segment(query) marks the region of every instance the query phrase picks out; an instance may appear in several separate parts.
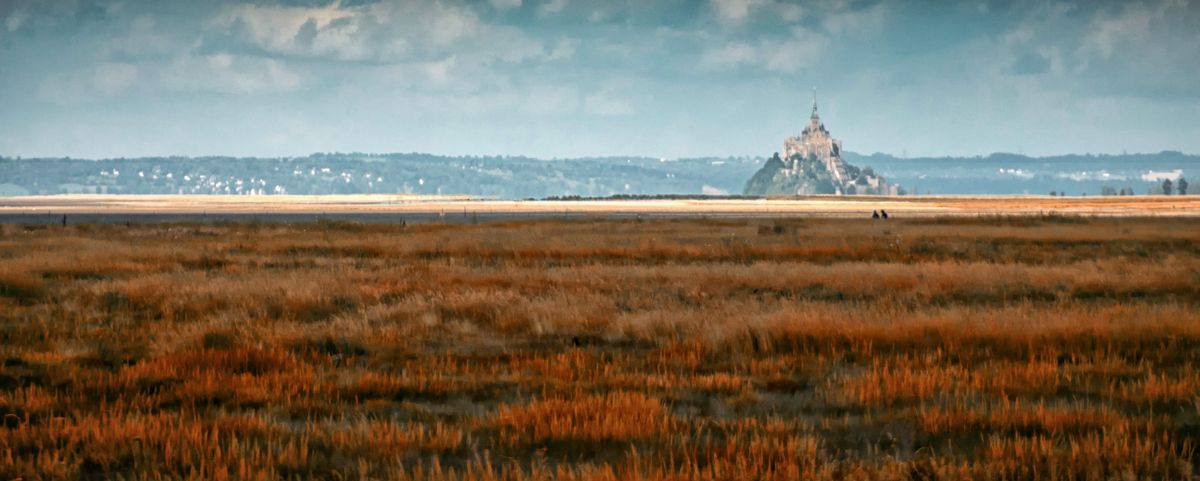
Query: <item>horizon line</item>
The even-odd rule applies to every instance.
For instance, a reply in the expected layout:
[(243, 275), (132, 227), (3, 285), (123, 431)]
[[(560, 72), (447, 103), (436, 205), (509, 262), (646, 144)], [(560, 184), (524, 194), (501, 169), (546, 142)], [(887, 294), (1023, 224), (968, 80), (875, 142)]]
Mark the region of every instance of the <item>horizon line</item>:
[[(521, 154), (443, 154), (413, 151), (372, 152), (352, 151), (328, 151), (324, 152), (313, 152), (303, 155), (278, 155), (274, 156), (215, 154), (192, 155), (176, 154), (106, 157), (42, 156), (29, 156), (0, 154), (0, 160), (66, 160), (99, 161), (133, 160), (159, 158), (177, 159), (197, 159), (216, 158), (272, 160), (309, 158), (318, 156), (347, 155), (360, 155), (372, 157), (381, 157), (399, 155), (415, 155), (448, 158), (481, 158), (520, 159), (544, 161), (564, 161), (598, 159), (644, 159), (664, 161), (673, 161), (715, 159), (767, 159), (772, 155), (722, 155), (667, 157), (644, 155), (621, 154), (566, 157), (539, 157)], [(1156, 152), (1086, 153), (1064, 153), (1044, 155), (1032, 155), (1015, 152), (997, 151), (986, 154), (960, 155), (930, 155), (904, 156), (883, 152), (863, 153), (850, 150), (844, 152), (865, 157), (885, 156), (903, 160), (934, 159), (965, 159), (976, 158), (981, 159), (1001, 155), (1022, 157), (1030, 159), (1042, 159), (1073, 156), (1098, 157), (1141, 156), (1175, 154), (1192, 157), (1200, 157), (1200, 153), (1190, 153), (1179, 150), (1165, 149)]]

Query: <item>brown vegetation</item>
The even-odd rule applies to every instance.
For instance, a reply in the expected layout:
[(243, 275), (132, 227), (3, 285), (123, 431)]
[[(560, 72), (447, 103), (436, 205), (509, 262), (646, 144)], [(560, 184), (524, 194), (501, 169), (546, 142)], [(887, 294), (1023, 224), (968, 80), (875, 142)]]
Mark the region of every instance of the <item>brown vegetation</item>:
[(980, 219), (846, 220), (582, 220), (443, 225), (274, 224), (0, 227), (0, 478), (51, 479), (441, 479), (452, 480), (915, 479), (1195, 479), (1200, 468), (1200, 242), (1200, 222), (1185, 219), (984, 218)]

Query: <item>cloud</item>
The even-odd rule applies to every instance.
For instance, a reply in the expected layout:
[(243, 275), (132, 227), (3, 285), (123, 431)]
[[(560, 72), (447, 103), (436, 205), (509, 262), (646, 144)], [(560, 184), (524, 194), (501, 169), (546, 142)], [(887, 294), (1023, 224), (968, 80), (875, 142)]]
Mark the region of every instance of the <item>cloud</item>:
[(1095, 56), (1105, 60), (1113, 58), (1120, 51), (1143, 51), (1150, 40), (1162, 40), (1158, 36), (1170, 30), (1182, 20), (1183, 25), (1176, 40), (1184, 41), (1195, 40), (1197, 33), (1194, 22), (1196, 11), (1188, 8), (1187, 0), (1166, 0), (1153, 5), (1142, 3), (1126, 3), (1120, 13), (1114, 15), (1103, 12), (1098, 12), (1087, 27), (1087, 32), (1080, 47), (1080, 52), (1085, 55)]
[(762, 16), (769, 16), (773, 19), (782, 21), (786, 23), (796, 23), (805, 17), (807, 10), (804, 6), (784, 1), (768, 0), (709, 0), (710, 7), (718, 22), (725, 25), (741, 25), (746, 23), (759, 12), (765, 12)]
[(289, 92), (297, 90), (304, 85), (303, 77), (279, 60), (221, 53), (209, 55), (184, 55), (176, 58), (158, 72), (158, 80), (165, 89), (176, 91), (225, 93), (230, 94), (256, 94)]
[(508, 122), (515, 118), (577, 118), (583, 116), (606, 117), (627, 116), (636, 113), (635, 105), (624, 93), (635, 88), (631, 82), (594, 78), (584, 82), (563, 83), (541, 75), (520, 76), (505, 72), (496, 72), (486, 66), (451, 58), (441, 61), (372, 66), (368, 71), (361, 72), (352, 85), (347, 85), (347, 95), (354, 95), (362, 91), (377, 92), (373, 102), (376, 108), (394, 109), (418, 116), (484, 119), (488, 118), (503, 119)]
[(633, 115), (636, 110), (629, 100), (605, 88), (583, 96), (577, 87), (542, 83), (537, 81), (518, 85), (508, 84), (457, 93), (450, 98), (424, 90), (398, 92), (395, 101), (407, 111), (421, 112), (425, 115), (451, 115), (478, 118), (576, 118), (582, 115), (598, 117), (619, 117)]
[[(86, 113), (169, 118), (186, 148), (205, 151), (208, 144), (187, 140), (190, 131), (204, 128), (206, 115), (177, 115), (175, 111), (245, 107), (249, 115), (277, 116), (284, 107), (315, 122), (337, 119), (327, 137), (350, 147), (380, 145), (370, 137), (411, 131), (453, 140), (467, 130), (480, 133), (479, 145), (501, 139), (520, 154), (548, 146), (556, 154), (601, 149), (614, 138), (644, 138), (641, 144), (662, 153), (759, 152), (795, 121), (794, 112), (775, 113), (779, 103), (806, 102), (809, 82), (818, 83), (845, 138), (862, 149), (940, 153), (1052, 145), (1052, 149), (1117, 145), (1103, 133), (1135, 111), (1141, 120), (1122, 141), (1163, 148), (1191, 148), (1200, 68), (1195, 52), (1200, 51), (1200, 9), (1178, 2), (976, 1), (965, 7), (935, 8), (927, 2), (864, 0), (610, 0), (281, 0), (173, 2), (126, 0), (99, 5), (95, 0), (0, 0), (0, 104), (47, 118), (45, 125), (76, 122)], [(570, 138), (571, 127), (589, 125), (613, 129), (596, 135), (595, 147), (570, 141), (528, 140)], [(20, 116), (0, 114), (0, 122), (22, 126)], [(503, 130), (528, 131), (528, 139), (515, 140)], [(948, 133), (934, 141), (920, 133), (934, 130)], [(927, 113), (912, 126), (904, 121), (914, 112)], [(119, 143), (138, 142), (134, 128)], [(722, 102), (694, 102), (717, 95)], [(373, 134), (362, 133), (369, 118)]]
[(537, 7), (537, 15), (543, 17), (553, 15), (562, 12), (568, 4), (568, 0), (548, 0)]
[(130, 16), (143, 0), (0, 0), (0, 33), (21, 31), (31, 33), (55, 35), (79, 33), (82, 29), (88, 29), (93, 32), (105, 30), (114, 20)]
[[(698, 64), (705, 70), (725, 70), (743, 67), (754, 67), (768, 71), (783, 73), (796, 73), (813, 66), (824, 57), (826, 52), (836, 48), (839, 40), (873, 36), (881, 31), (888, 15), (888, 8), (882, 2), (858, 9), (843, 2), (835, 2), (811, 5), (811, 10), (791, 4), (766, 0), (710, 0), (720, 22), (728, 24), (742, 24), (758, 10), (771, 10), (773, 23), (768, 26), (758, 25), (752, 30), (747, 30), (748, 37), (728, 34), (722, 35), (727, 41), (703, 50)], [(796, 23), (806, 18), (812, 18), (810, 22)]]
[(775, 72), (792, 73), (800, 71), (815, 64), (827, 50), (830, 42), (829, 38), (823, 34), (801, 27), (792, 27), (790, 35), (782, 38), (770, 38), (761, 40), (755, 44), (740, 42), (729, 43), (704, 51), (701, 57), (700, 64), (702, 68), (712, 70), (733, 69), (745, 66), (751, 66)]
[(887, 5), (883, 3), (878, 3), (868, 7), (859, 9), (838, 8), (824, 16), (821, 23), (825, 31), (833, 35), (860, 34), (875, 32), (881, 29), (886, 19), (888, 12)]
[(453, 69), (457, 61), (457, 57), (449, 57), (449, 58), (433, 62), (423, 63), (416, 65), (417, 70), (427, 81), (437, 85), (445, 85), (452, 77)]
[(487, 89), (456, 90), (451, 96), (436, 90), (402, 88), (389, 93), (378, 100), (408, 115), (426, 118), (434, 117), (511, 119), (519, 117), (532, 118), (579, 114), (581, 106), (580, 95), (575, 87), (540, 83), (532, 83), (520, 87), (500, 84)]
[(590, 114), (607, 117), (612, 116), (626, 116), (634, 114), (635, 111), (632, 105), (625, 99), (615, 96), (611, 92), (601, 91), (586, 96), (584, 99), (584, 111)]
[(441, 95), (455, 96), (478, 91), (497, 81), (497, 76), (493, 75), (486, 67), (477, 63), (464, 62), (457, 55), (442, 59), (376, 66), (360, 73), (357, 83), (367, 83), (366, 89), (373, 90), (419, 92)]
[(570, 38), (563, 37), (558, 39), (551, 51), (547, 54), (545, 58), (550, 61), (571, 59), (574, 55), (580, 43), (579, 40)]
[(787, 22), (796, 22), (802, 19), (806, 12), (804, 8), (799, 5), (787, 3), (779, 3), (774, 5), (778, 17)]
[(127, 58), (158, 57), (169, 57), (181, 51), (191, 50), (195, 38), (189, 35), (172, 32), (160, 27), (157, 19), (150, 15), (144, 14), (136, 17), (129, 23), (128, 27), (121, 29), (121, 33), (114, 35), (99, 44), (101, 48), (100, 56), (111, 56), (115, 55)]
[(519, 8), (522, 4), (522, 0), (489, 0), (490, 4), (497, 10), (505, 10), (515, 8)]
[(1106, 59), (1111, 57), (1116, 49), (1120, 44), (1144, 38), (1148, 31), (1152, 20), (1161, 17), (1163, 11), (1153, 12), (1145, 9), (1128, 6), (1122, 14), (1111, 17), (1096, 18), (1091, 26), (1090, 31), (1084, 39), (1082, 49), (1087, 52), (1092, 52)]
[(1013, 62), (1012, 69), (1013, 73), (1020, 75), (1033, 75), (1045, 73), (1050, 70), (1051, 62), (1050, 58), (1038, 52), (1026, 52), (1020, 56)]
[(138, 78), (139, 70), (136, 66), (125, 63), (104, 63), (97, 66), (93, 73), (92, 84), (98, 92), (107, 95), (111, 95), (122, 92), (132, 86)]
[(344, 10), (336, 3), (329, 6), (318, 8), (250, 5), (236, 5), (228, 7), (218, 15), (214, 22), (216, 26), (237, 31), (250, 43), (268, 53), (312, 57), (327, 56), (348, 60), (363, 59), (366, 54), (366, 47), (360, 35), (361, 21), (357, 10)]
[[(434, 45), (442, 46), (449, 45), (461, 39), (469, 37), (482, 32), (486, 28), (474, 12), (466, 8), (437, 5), (439, 6), (419, 9), (425, 12), (423, 18), (418, 17), (421, 21), (428, 22), (429, 27), (421, 32), (429, 38)], [(408, 8), (402, 8), (401, 15), (411, 15), (415, 12)]]
[(738, 42), (734, 42), (717, 47), (706, 51), (702, 54), (701, 65), (710, 69), (719, 69), (734, 68), (742, 65), (753, 64), (758, 61), (759, 53), (758, 49), (746, 43)]
[(994, 78), (983, 78), (979, 81), (995, 83), (999, 79), (1016, 82), (1037, 82), (1037, 89), (1059, 92), (1079, 105), (1087, 97), (1200, 97), (1192, 79), (1200, 75), (1200, 65), (1195, 62), (1195, 52), (1200, 51), (1200, 32), (1195, 27), (1200, 21), (1200, 9), (1192, 8), (1183, 2), (1169, 0), (1161, 2), (1129, 3), (1093, 7), (1060, 3), (1041, 5), (1021, 13), (1014, 25), (995, 38), (985, 37), (969, 48), (961, 49), (971, 70), (989, 72)]
[(731, 24), (739, 24), (744, 22), (751, 14), (757, 8), (767, 4), (767, 0), (711, 0), (711, 5), (719, 21)]
[(5, 20), (5, 26), (8, 32), (14, 32), (19, 29), (28, 17), (24, 11), (20, 10), (15, 10)]
[(794, 27), (792, 36), (781, 42), (768, 44), (765, 53), (763, 60), (764, 67), (769, 70), (783, 72), (796, 72), (815, 63), (827, 49), (829, 41), (827, 37), (823, 35), (804, 28)]
[(132, 88), (139, 79), (139, 69), (134, 65), (123, 63), (101, 63), (85, 70), (51, 75), (43, 79), (38, 86), (37, 97), (42, 100), (60, 104), (67, 104), (97, 101), (118, 95)]
[[(463, 62), (518, 62), (549, 57), (558, 59), (573, 52), (570, 44), (561, 44), (549, 55), (541, 41), (517, 27), (485, 22), (472, 7), (444, 2), (406, 2), (380, 2), (357, 6), (344, 6), (338, 3), (319, 8), (278, 6), (238, 5), (225, 8), (212, 23), (220, 33), (231, 35), (253, 48), (249, 53), (260, 51), (271, 56), (324, 59), (338, 61), (393, 63), (429, 60), (456, 56)], [(566, 3), (558, 2), (541, 7), (561, 8)]]

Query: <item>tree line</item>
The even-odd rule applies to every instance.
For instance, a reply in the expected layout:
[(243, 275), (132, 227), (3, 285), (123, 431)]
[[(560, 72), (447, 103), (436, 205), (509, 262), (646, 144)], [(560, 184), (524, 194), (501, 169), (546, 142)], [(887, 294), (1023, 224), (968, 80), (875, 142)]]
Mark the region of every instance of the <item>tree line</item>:
[[(1188, 195), (1189, 183), (1181, 176), (1177, 182), (1173, 182), (1169, 179), (1165, 179), (1162, 184), (1153, 186), (1148, 190), (1147, 195)], [(1101, 187), (1100, 196), (1129, 196), (1136, 195), (1132, 187), (1124, 187), (1120, 189), (1107, 185)], [(1050, 191), (1049, 196), (1067, 196), (1066, 192), (1062, 191)]]

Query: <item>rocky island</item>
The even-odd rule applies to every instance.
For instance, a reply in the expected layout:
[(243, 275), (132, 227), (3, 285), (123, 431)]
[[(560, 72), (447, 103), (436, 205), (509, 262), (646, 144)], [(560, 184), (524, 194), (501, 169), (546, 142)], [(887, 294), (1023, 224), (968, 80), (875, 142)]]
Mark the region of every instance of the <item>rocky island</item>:
[(870, 167), (860, 168), (846, 163), (841, 156), (842, 146), (840, 141), (833, 138), (820, 119), (814, 90), (812, 111), (809, 122), (800, 135), (787, 138), (784, 143), (782, 158), (777, 151), (747, 183), (744, 190), (745, 195), (770, 196), (820, 194), (851, 195), (855, 194), (898, 195), (901, 191), (898, 186), (888, 184), (883, 178), (876, 175)]

